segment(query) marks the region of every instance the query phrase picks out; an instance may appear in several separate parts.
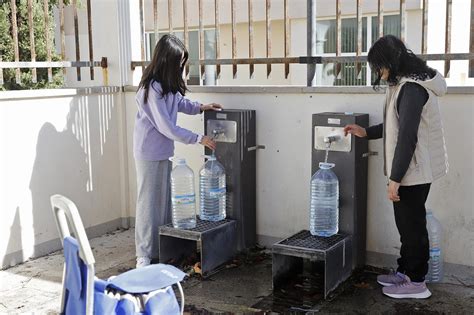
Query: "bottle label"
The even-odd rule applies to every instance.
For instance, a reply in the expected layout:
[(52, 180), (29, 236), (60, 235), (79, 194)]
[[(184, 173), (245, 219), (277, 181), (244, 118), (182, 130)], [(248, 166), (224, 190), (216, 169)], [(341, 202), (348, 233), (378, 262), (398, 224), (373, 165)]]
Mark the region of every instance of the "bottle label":
[(180, 205), (194, 204), (195, 202), (195, 194), (189, 194), (187, 195), (176, 195), (172, 197), (172, 200), (173, 204)]
[(430, 250), (430, 257), (436, 257), (441, 256), (441, 250), (438, 248), (433, 248), (431, 249)]
[(210, 189), (209, 192), (209, 196), (212, 198), (220, 198), (220, 197), (225, 195), (226, 191), (226, 190), (225, 186), (224, 188)]

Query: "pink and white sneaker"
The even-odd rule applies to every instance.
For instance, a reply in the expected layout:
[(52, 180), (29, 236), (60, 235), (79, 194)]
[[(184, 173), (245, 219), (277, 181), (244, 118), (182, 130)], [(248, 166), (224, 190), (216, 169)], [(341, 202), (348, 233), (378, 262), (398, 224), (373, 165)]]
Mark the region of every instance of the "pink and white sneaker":
[(407, 298), (416, 299), (425, 299), (431, 296), (431, 293), (427, 287), (425, 281), (421, 282), (411, 282), (407, 276), (408, 280), (402, 283), (384, 287), (382, 290), (384, 294), (390, 297), (398, 299), (403, 299)]
[(405, 282), (409, 280), (409, 278), (405, 275), (399, 272), (397, 272), (391, 271), (389, 274), (385, 275), (381, 275), (377, 276), (377, 281), (380, 285), (385, 286), (390, 286), (400, 284)]

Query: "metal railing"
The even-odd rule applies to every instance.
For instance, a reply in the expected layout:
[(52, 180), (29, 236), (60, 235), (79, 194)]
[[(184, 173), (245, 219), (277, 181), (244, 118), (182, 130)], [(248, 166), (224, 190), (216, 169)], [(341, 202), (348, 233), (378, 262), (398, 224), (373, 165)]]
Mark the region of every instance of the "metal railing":
[[(66, 57), (65, 16), (64, 12), (65, 6), (64, 0), (58, 0), (57, 8), (59, 13), (60, 43), (61, 61), (52, 61), (54, 45), (50, 32), (52, 11), (49, 0), (32, 0), (27, 0), (29, 40), (30, 50), (30, 60), (21, 62), (20, 58), (18, 21), (17, 16), (19, 14), (16, 1), (10, 0), (11, 30), (11, 35), (13, 40), (14, 60), (10, 61), (3, 60), (1, 51), (0, 54), (0, 85), (4, 85), (4, 69), (15, 69), (15, 82), (21, 85), (21, 70), (26, 68), (31, 69), (32, 80), (33, 84), (37, 82), (37, 68), (47, 68), (48, 76), (48, 82), (53, 82), (53, 68), (62, 68), (64, 77), (68, 68), (77, 68), (77, 80), (81, 82), (81, 68), (85, 67), (90, 68), (90, 79), (95, 80), (95, 68), (101, 68), (103, 73), (103, 84), (108, 85), (107, 57), (103, 57), (98, 60), (94, 60), (93, 39), (92, 23), (91, 0), (82, 1), (82, 5), (86, 5), (87, 13), (88, 39), (89, 53), (88, 60), (81, 60), (79, 34), (79, 29), (78, 6), (77, 0), (70, 0), (70, 5), (73, 9), (73, 15), (75, 46), (75, 60), (68, 61)], [(35, 11), (32, 5), (41, 1), (43, 2), (43, 19), (45, 27), (45, 35), (46, 61), (37, 61), (34, 26)]]
[[(284, 53), (281, 57), (272, 57), (272, 22), (270, 12), (273, 0), (265, 0), (265, 57), (255, 57), (254, 45), (253, 8), (254, 0), (248, 0), (248, 58), (237, 58), (236, 13), (235, 0), (230, 0), (232, 36), (231, 45), (231, 58), (225, 59), (220, 58), (220, 23), (219, 19), (221, 7), (218, 0), (214, 0), (215, 40), (216, 59), (205, 58), (203, 15), (203, 0), (199, 0), (198, 4), (199, 10), (199, 60), (190, 60), (189, 64), (200, 66), (200, 75), (204, 75), (205, 65), (216, 65), (216, 73), (219, 78), (221, 71), (221, 65), (232, 65), (232, 72), (235, 79), (238, 70), (237, 65), (248, 65), (251, 78), (254, 73), (254, 64), (266, 64), (268, 78), (271, 73), (273, 64), (285, 64), (285, 78), (289, 77), (290, 69), (289, 64), (307, 64), (307, 86), (315, 86), (316, 64), (334, 63), (335, 77), (339, 76), (342, 63), (355, 62), (356, 75), (360, 76), (362, 65), (367, 60), (362, 51), (362, 0), (353, 0), (356, 6), (357, 38), (355, 56), (343, 56), (341, 46), (342, 29), (341, 24), (341, 0), (336, 0), (336, 9), (334, 13), (336, 21), (336, 50), (334, 56), (317, 55), (315, 47), (316, 37), (316, 0), (307, 0), (307, 56), (290, 56), (290, 37), (288, 8), (290, 0), (283, 0), (283, 13), (284, 33), (283, 37)], [(426, 60), (444, 60), (444, 77), (450, 77), (450, 62), (454, 60), (469, 60), (469, 77), (474, 76), (474, 13), (474, 0), (471, 0), (470, 37), (470, 47), (468, 53), (451, 53), (452, 0), (446, 0), (445, 33), (445, 45), (444, 54), (427, 54), (428, 4), (429, 0), (422, 0), (422, 7), (421, 52), (420, 57)], [(177, 29), (172, 26), (173, 3), (181, 2), (183, 9), (183, 32), (185, 46), (189, 49), (188, 36), (188, 0), (168, 0), (168, 29), (160, 29), (158, 25), (158, 0), (153, 0), (153, 20), (155, 39), (158, 40), (159, 33), (165, 31), (172, 33)], [(131, 68), (144, 67), (150, 63), (145, 60), (144, 0), (138, 0), (141, 20), (141, 39), (142, 61), (131, 61)], [(377, 2), (377, 14), (378, 36), (384, 36), (384, 0), (365, 0)], [(407, 15), (406, 0), (399, 0), (400, 36), (404, 41)], [(189, 65), (185, 71), (189, 72)]]

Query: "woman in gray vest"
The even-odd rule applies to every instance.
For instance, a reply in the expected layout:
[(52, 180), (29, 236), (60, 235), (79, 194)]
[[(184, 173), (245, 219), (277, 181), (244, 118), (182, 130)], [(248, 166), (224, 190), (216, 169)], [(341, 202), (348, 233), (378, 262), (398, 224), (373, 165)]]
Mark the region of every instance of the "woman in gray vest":
[(425, 276), (428, 270), (429, 250), (429, 243), (426, 225), (426, 212), (425, 205), (432, 182), (447, 173), (447, 157), (438, 102), (438, 97), (446, 94), (446, 82), (440, 73), (429, 67), (396, 37), (388, 34), (375, 42), (368, 53), (368, 61), (372, 70), (378, 75), (373, 88), (378, 88), (382, 79), (388, 84), (384, 105), (384, 123), (365, 129), (357, 125), (347, 125), (344, 132), (371, 139), (384, 138), (384, 171), (388, 179), (387, 196), (393, 203), (396, 225), (400, 234), (401, 248), (397, 271), (388, 275), (381, 275), (376, 279), (383, 286), (383, 293), (393, 298), (427, 298), (432, 295), (425, 283)]

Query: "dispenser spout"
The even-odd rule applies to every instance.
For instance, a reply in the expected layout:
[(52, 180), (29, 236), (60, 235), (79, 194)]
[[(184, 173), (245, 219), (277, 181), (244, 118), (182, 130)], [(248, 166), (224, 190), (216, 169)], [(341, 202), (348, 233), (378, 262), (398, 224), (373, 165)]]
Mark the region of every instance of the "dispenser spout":
[(213, 129), (212, 132), (212, 134), (214, 138), (220, 135), (225, 133), (225, 130), (223, 129)]
[(324, 137), (324, 140), (323, 138), (324, 143), (329, 144), (333, 143), (334, 142), (340, 141), (343, 138), (339, 135), (332, 135), (330, 136)]

